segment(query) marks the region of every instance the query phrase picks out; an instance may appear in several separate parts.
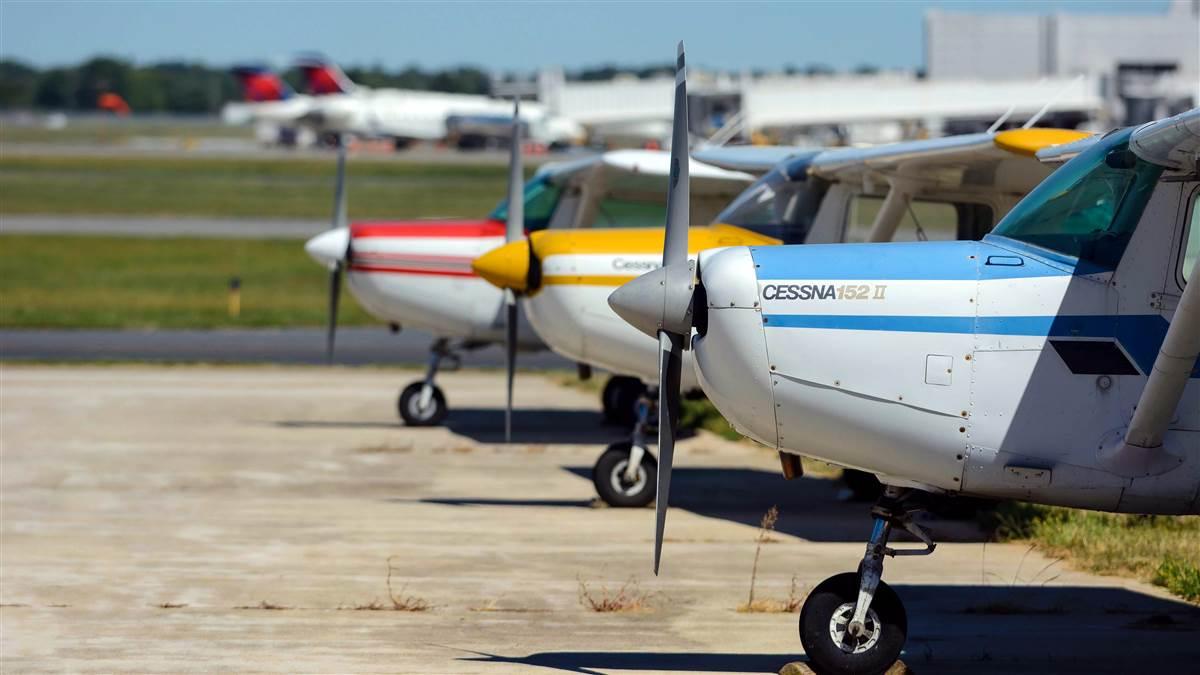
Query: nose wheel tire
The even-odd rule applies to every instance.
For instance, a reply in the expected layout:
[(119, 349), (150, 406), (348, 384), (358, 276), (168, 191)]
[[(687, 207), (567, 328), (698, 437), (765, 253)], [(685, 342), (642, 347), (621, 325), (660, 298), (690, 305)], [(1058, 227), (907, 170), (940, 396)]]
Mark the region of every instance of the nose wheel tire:
[(906, 613), (898, 596), (886, 583), (880, 581), (867, 613), (863, 634), (854, 637), (847, 629), (854, 611), (859, 589), (859, 579), (857, 573), (843, 573), (826, 579), (810, 593), (803, 607), (799, 621), (800, 638), (807, 655), (817, 672), (839, 675), (882, 674), (897, 661), (907, 638), (907, 622)]
[(606, 423), (625, 427), (632, 426), (637, 420), (636, 406), (638, 399), (646, 390), (645, 385), (638, 379), (626, 376), (614, 376), (609, 378), (602, 392), (601, 397), (604, 419)]
[(657, 461), (649, 452), (643, 454), (640, 464), (631, 479), (628, 471), (631, 447), (631, 442), (625, 441), (609, 445), (597, 461), (593, 469), (593, 482), (600, 498), (607, 504), (614, 507), (643, 507), (651, 503), (655, 497), (657, 481)]
[(425, 406), (421, 406), (421, 395), (425, 383), (417, 381), (408, 385), (401, 391), (398, 401), (398, 413), (407, 426), (435, 426), (441, 423), (447, 415), (448, 409), (444, 394), (435, 384), (432, 388), (432, 392)]

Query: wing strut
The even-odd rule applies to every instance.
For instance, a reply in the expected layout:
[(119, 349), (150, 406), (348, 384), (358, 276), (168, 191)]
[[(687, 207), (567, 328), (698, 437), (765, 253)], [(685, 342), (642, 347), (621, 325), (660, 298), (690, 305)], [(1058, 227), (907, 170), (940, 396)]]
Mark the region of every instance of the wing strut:
[(1129, 477), (1162, 474), (1180, 465), (1184, 458), (1170, 454), (1164, 446), (1164, 437), (1179, 405), (1200, 353), (1200, 265), (1196, 265), (1191, 273), (1124, 438), (1111, 449), (1102, 453), (1101, 462), (1114, 472)]

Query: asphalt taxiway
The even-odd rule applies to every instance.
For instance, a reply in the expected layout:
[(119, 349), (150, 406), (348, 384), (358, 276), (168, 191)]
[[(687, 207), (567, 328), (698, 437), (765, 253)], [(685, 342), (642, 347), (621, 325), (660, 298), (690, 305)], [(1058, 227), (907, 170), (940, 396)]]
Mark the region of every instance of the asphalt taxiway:
[[(748, 595), (759, 518), (773, 504), (781, 510), (777, 531), (762, 548), (757, 573), (758, 599), (785, 599), (794, 581), (800, 594), (830, 574), (855, 569), (869, 525), (866, 505), (837, 503), (834, 483), (813, 476), (785, 482), (770, 451), (701, 434), (680, 444), (661, 578), (651, 574), (653, 510), (595, 508), (588, 469), (605, 443), (621, 436), (620, 430), (601, 426), (594, 393), (529, 374), (518, 379), (514, 443), (501, 443), (503, 373), (461, 370), (442, 380), (452, 411), (444, 428), (410, 429), (396, 423), (395, 389), (416, 374), (386, 370), (274, 367), (0, 366), (2, 597), (0, 640), (5, 670), (88, 672), (227, 671), (485, 673), (773, 672), (801, 655), (794, 613), (739, 613)], [(942, 543), (931, 557), (889, 559), (884, 575), (908, 605), (910, 634), (905, 661), (923, 673), (1071, 673), (1186, 672), (1194, 667), (1200, 626), (1197, 610), (1144, 583), (1080, 573), (1017, 544), (984, 544), (969, 534)], [(588, 602), (615, 596), (625, 586), (624, 612), (593, 612)]]

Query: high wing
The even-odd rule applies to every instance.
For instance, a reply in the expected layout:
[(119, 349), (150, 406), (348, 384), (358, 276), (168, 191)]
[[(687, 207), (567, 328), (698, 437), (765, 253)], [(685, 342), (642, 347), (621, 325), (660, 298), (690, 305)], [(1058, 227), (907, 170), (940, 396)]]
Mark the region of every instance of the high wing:
[(758, 174), (766, 173), (777, 165), (794, 157), (815, 150), (794, 146), (718, 146), (696, 148), (691, 154), (693, 158), (721, 168)]
[(940, 139), (912, 141), (866, 148), (833, 149), (822, 153), (812, 160), (808, 170), (813, 175), (845, 181), (900, 180), (915, 188), (958, 189), (975, 185), (998, 191), (1028, 192), (1052, 171), (1049, 167), (1039, 171), (1037, 165), (1028, 161), (1038, 150), (1086, 138), (1088, 134), (1080, 131), (1038, 128), (953, 136)]

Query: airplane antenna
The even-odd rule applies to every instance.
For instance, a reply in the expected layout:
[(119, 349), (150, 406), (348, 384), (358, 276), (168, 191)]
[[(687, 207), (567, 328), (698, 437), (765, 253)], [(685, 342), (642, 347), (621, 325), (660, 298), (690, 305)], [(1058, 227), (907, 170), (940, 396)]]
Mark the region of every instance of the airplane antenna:
[(1027, 129), (1032, 127), (1066, 91), (1079, 82), (1083, 80), (1084, 75), (1080, 74), (1058, 90), (1045, 104), (1042, 108), (1020, 128)]

